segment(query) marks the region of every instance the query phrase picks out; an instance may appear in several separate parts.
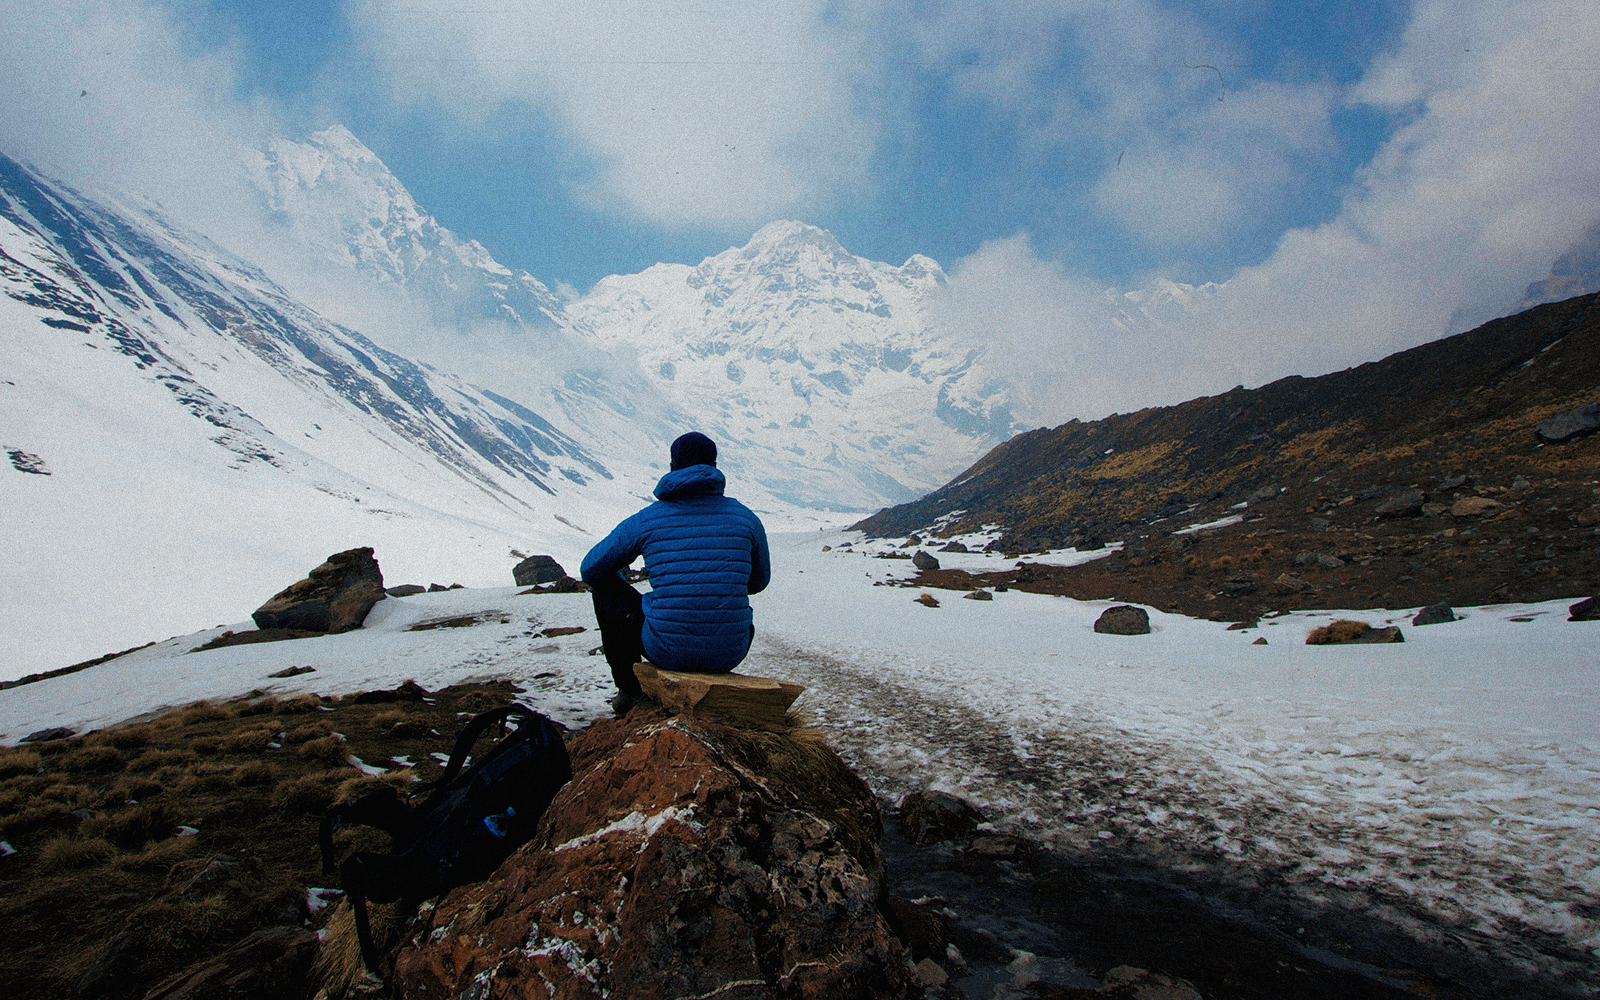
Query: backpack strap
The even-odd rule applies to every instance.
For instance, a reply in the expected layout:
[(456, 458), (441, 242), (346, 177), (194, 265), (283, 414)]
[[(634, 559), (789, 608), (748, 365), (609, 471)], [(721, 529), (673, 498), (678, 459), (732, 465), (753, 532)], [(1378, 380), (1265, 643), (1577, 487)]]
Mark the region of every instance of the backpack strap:
[(537, 714), (525, 706), (513, 703), (480, 714), (468, 721), (458, 734), (444, 775), (419, 787), (444, 789), (460, 772), (467, 756), (477, 741), (490, 726), (503, 722), (514, 716), (519, 718), (518, 729), (538, 718)]
[(319, 839), (324, 875), (335, 872), (333, 836), (346, 825), (356, 824), (373, 826), (397, 837), (412, 818), (412, 810), (400, 801), (397, 791), (391, 787), (382, 787), (350, 801), (334, 806), (325, 813), (320, 824)]
[(358, 941), (364, 966), (371, 974), (382, 978), (378, 970), (379, 962), (376, 945), (372, 935), (365, 897), (360, 891), (348, 891), (346, 898), (350, 901)]

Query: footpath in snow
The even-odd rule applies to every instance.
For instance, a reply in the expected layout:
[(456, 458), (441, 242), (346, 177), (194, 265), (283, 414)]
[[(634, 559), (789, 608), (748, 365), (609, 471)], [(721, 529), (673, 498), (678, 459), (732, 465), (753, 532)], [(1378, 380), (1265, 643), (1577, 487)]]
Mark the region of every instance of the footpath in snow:
[[(1006, 828), (1072, 851), (1120, 852), (1197, 878), (1244, 879), (1317, 905), (1336, 906), (1389, 922), (1425, 941), (1458, 943), (1499, 960), (1600, 986), (1600, 925), (1590, 919), (1600, 897), (1600, 624), (1566, 622), (1565, 602), (1458, 609), (1461, 622), (1412, 628), (1405, 613), (1295, 612), (1245, 632), (1152, 610), (1149, 636), (1098, 635), (1091, 624), (1108, 604), (1011, 591), (981, 603), (941, 590), (937, 609), (915, 603), (920, 591), (891, 584), (913, 574), (911, 563), (838, 548), (858, 534), (775, 535), (773, 585), (754, 599), (759, 634), (744, 672), (789, 677), (809, 686), (799, 703), (879, 794), (889, 799), (929, 786), (969, 797)], [(605, 713), (610, 684), (586, 595), (523, 595), (508, 588), (449, 591), (380, 602), (360, 632), (188, 653), (222, 629), (171, 640), (78, 673), (0, 692), (0, 743), (49, 726), (105, 727), (170, 706), (249, 692), (340, 694), (416, 680), (429, 689), (473, 679), (506, 678), (527, 689), (524, 699), (569, 727), (580, 727)], [(1405, 644), (1307, 647), (1304, 634), (1337, 616), (1403, 626)], [(541, 632), (577, 624), (591, 631), (551, 638)], [(316, 670), (283, 680), (268, 676), (293, 665)]]

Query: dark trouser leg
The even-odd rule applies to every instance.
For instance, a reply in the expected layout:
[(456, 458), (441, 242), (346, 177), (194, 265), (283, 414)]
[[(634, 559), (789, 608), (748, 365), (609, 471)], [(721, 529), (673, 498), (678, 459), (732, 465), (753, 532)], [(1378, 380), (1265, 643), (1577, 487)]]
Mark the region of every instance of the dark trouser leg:
[(643, 657), (641, 637), (643, 619), (641, 594), (631, 586), (617, 579), (592, 586), (593, 603), (606, 659), (619, 692), (629, 695), (643, 694), (633, 670), (633, 664)]

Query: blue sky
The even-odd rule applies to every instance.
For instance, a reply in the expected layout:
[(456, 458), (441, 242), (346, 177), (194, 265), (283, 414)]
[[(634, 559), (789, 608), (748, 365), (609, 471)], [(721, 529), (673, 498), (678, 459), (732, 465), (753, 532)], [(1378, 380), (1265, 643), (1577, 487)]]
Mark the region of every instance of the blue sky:
[[(397, 94), (390, 78), (465, 73), (467, 46), (444, 36), (419, 49), (373, 40), (380, 31), (416, 27), (415, 14), (337, 0), (189, 0), (181, 6), (190, 51), (233, 50), (240, 96), (268, 99), (302, 130), (343, 122), (381, 156), (424, 206), (457, 231), (482, 241), (501, 261), (583, 288), (605, 274), (637, 270), (659, 260), (693, 261), (741, 241), (771, 214), (792, 214), (832, 230), (854, 253), (897, 262), (918, 251), (947, 263), (972, 253), (985, 241), (1027, 230), (1039, 252), (1106, 281), (1128, 282), (1153, 271), (1189, 280), (1217, 280), (1267, 255), (1284, 229), (1324, 221), (1337, 213), (1340, 193), (1386, 135), (1394, 116), (1338, 101), (1377, 53), (1395, 45), (1410, 12), (1408, 3), (1212, 2), (1150, 7), (1151, 21), (1106, 27), (1067, 6), (1012, 23), (979, 14), (981, 29), (952, 38), (933, 37), (955, 19), (938, 4), (887, 6), (870, 16), (851, 14), (849, 45), (825, 54), (805, 45), (735, 37), (685, 54), (692, 59), (752, 60), (728, 85), (785, 74), (787, 59), (829, 61), (828, 72), (845, 79), (860, 131), (871, 131), (860, 170), (814, 184), (803, 198), (773, 197), (730, 215), (692, 209), (663, 220), (607, 192), (586, 191), (607, 152), (552, 118), (574, 113), (531, 81), (483, 85), (462, 107), (422, 85)], [(1153, 138), (1183, 136), (1189, 116), (1205, 115), (1261, 83), (1327, 90), (1298, 113), (1325, 116), (1319, 141), (1283, 155), (1294, 176), (1221, 224), (1171, 235), (1131, 229), (1092, 197), (1096, 184)], [(995, 96), (975, 77), (1014, 58), (1019, 36), (1044, 49), (1012, 80), (1015, 95)], [(517, 3), (445, 3), (464, 33), (495, 31)], [(690, 33), (716, 34), (720, 18), (700, 2), (682, 4)], [(1145, 122), (1108, 109), (1119, 88), (1146, 95)], [(671, 3), (635, 15), (642, 31), (679, 20)], [(1042, 117), (1073, 109), (1071, 132), (1041, 137)], [(817, 26), (839, 15), (819, 5), (807, 14)], [(548, 13), (529, 6), (509, 19), (529, 23)], [(676, 52), (664, 45), (642, 54), (669, 62)], [(409, 58), (438, 60), (420, 71), (398, 65)], [(522, 53), (547, 53), (534, 31)], [(615, 68), (599, 60), (586, 70), (600, 76)], [(706, 124), (689, 113), (683, 128)]]
[(0, 149), (82, 182), (149, 195), (250, 257), (249, 199), (237, 189), (241, 150), (341, 123), (366, 142), (439, 221), (548, 283), (585, 290), (599, 278), (665, 261), (690, 263), (744, 242), (766, 221), (789, 217), (829, 228), (852, 253), (894, 263), (923, 252), (946, 267), (951, 287), (930, 320), (986, 346), (1028, 386), (1041, 420), (1087, 416), (1361, 363), (1504, 314), (1600, 221), (1600, 11), (1594, 0), (1412, 0), (1395, 3), (1027, 0), (997, 5), (959, 0), (565, 0), (279, 0), (0, 0)]

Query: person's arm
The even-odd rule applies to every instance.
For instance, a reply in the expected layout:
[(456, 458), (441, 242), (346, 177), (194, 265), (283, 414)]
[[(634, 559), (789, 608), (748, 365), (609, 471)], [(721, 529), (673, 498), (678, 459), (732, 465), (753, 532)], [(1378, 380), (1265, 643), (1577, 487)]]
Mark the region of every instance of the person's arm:
[(770, 581), (771, 570), (768, 543), (764, 529), (758, 517), (752, 516), (755, 535), (751, 574), (748, 587), (748, 593), (755, 594), (765, 589)]
[(589, 550), (582, 562), (580, 570), (581, 579), (593, 585), (604, 582), (608, 576), (623, 581), (621, 571), (634, 561), (640, 553), (643, 540), (636, 523), (637, 514), (619, 523), (608, 536)]

